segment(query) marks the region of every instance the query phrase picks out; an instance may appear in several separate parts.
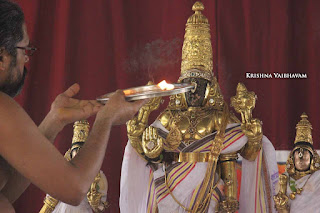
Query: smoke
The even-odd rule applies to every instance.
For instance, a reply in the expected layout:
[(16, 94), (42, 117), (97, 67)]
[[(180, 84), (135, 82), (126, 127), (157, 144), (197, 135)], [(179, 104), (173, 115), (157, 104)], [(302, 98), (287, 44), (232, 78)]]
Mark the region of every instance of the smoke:
[(172, 71), (172, 67), (178, 64), (180, 64), (181, 58), (182, 40), (177, 38), (168, 41), (164, 41), (160, 39), (151, 42), (146, 44), (139, 44), (133, 47), (129, 52), (128, 59), (124, 63), (124, 68), (128, 73), (132, 73), (139, 72), (139, 73), (144, 72), (148, 75), (149, 79), (155, 79), (157, 76), (162, 75), (171, 70)]

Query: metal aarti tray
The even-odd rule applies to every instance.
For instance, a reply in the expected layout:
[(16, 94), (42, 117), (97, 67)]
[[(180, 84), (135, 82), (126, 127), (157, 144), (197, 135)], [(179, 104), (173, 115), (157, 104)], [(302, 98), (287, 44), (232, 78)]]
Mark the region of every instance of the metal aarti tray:
[[(123, 90), (124, 93), (127, 101), (132, 101), (144, 99), (157, 97), (174, 95), (176, 94), (188, 92), (194, 88), (194, 85), (187, 83), (182, 83), (178, 84), (172, 84), (174, 85), (174, 89), (168, 90), (163, 90), (157, 85), (151, 85), (136, 87), (130, 88)], [(109, 98), (114, 92), (99, 96), (96, 100), (103, 104), (107, 102)]]

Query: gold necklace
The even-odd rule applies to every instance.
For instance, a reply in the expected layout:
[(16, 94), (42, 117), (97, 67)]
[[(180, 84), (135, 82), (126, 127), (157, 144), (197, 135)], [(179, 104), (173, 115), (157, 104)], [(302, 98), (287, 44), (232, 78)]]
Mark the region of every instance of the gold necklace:
[(300, 195), (302, 192), (304, 187), (310, 178), (312, 174), (308, 177), (308, 178), (304, 184), (301, 188), (296, 188), (296, 184), (295, 182), (297, 181), (289, 180), (289, 186), (292, 192), (293, 193), (290, 193), (289, 197), (292, 201), (293, 200), (296, 198), (296, 195)]

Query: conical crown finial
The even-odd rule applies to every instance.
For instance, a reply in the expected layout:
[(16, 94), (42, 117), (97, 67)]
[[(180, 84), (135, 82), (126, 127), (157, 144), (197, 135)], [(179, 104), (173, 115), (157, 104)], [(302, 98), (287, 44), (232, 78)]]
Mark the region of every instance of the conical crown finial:
[(210, 26), (207, 18), (200, 12), (204, 10), (204, 5), (198, 1), (193, 5), (192, 10), (196, 12), (188, 18), (186, 25), (184, 40), (182, 51), (181, 74), (179, 82), (186, 78), (194, 77), (201, 78), (211, 81), (213, 80), (213, 58), (211, 40), (210, 30)]
[(310, 122), (308, 121), (308, 117), (306, 113), (304, 113), (300, 116), (301, 118), (301, 119), (296, 126), (296, 133), (295, 142), (293, 143), (302, 142), (306, 142), (311, 144), (312, 145), (313, 145), (312, 132), (312, 126)]
[(195, 2), (196, 3), (192, 6), (192, 10), (196, 12), (196, 11), (200, 11), (204, 10), (204, 5), (199, 1)]

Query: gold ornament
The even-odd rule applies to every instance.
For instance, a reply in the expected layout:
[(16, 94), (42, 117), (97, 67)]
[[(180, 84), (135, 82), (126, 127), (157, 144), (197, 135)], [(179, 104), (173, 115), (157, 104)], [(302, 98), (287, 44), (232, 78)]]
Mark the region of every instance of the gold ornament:
[[(127, 135), (129, 139), (130, 143), (136, 152), (142, 157), (144, 152), (142, 145), (142, 135), (145, 130), (147, 126), (150, 113), (158, 108), (162, 102), (162, 98), (160, 97), (157, 97), (150, 99), (148, 103), (141, 107), (139, 111), (138, 116), (136, 116), (132, 119), (127, 122)], [(149, 81), (147, 85), (153, 85), (153, 82)]]
[(233, 96), (231, 99), (231, 106), (234, 107), (235, 111), (241, 114), (242, 122), (243, 123), (250, 123), (252, 118), (252, 111), (255, 107), (255, 103), (257, 98), (254, 92), (249, 92), (243, 83), (239, 83), (236, 90), (236, 96)]
[[(294, 143), (295, 145), (294, 149), (290, 152), (286, 165), (286, 171), (288, 172), (289, 176), (297, 180), (309, 174), (311, 174), (320, 169), (320, 157), (317, 152), (313, 149), (312, 130), (312, 126), (310, 122), (308, 121), (308, 117), (306, 113), (301, 114), (301, 119), (296, 126), (296, 135)], [(298, 149), (304, 149), (309, 150), (312, 155), (312, 159), (310, 165), (310, 169), (306, 171), (300, 171), (296, 170), (293, 159), (294, 157), (294, 152)]]
[[(66, 160), (70, 161), (77, 153), (86, 141), (89, 134), (90, 125), (89, 125), (88, 121), (84, 120), (80, 121), (76, 121), (73, 126), (74, 128), (73, 132), (72, 145), (70, 149), (66, 152), (64, 156)], [(102, 212), (108, 207), (108, 202), (103, 202), (101, 199), (101, 194), (97, 193), (96, 194), (94, 190), (91, 189), (96, 189), (98, 184), (100, 180), (100, 172), (96, 177), (90, 188), (90, 190), (88, 193), (88, 200), (90, 205), (93, 209), (94, 212)], [(56, 206), (59, 202), (60, 201), (54, 198), (49, 195), (47, 195), (44, 200), (44, 204), (42, 208), (39, 213), (49, 213), (53, 212)], [(97, 210), (101, 209), (101, 204), (98, 209), (97, 207), (96, 209), (98, 203), (100, 204), (102, 203), (104, 208), (103, 211), (99, 211)]]
[(213, 78), (213, 60), (211, 40), (210, 30), (210, 26), (207, 18), (200, 12), (205, 9), (201, 2), (197, 2), (193, 5), (192, 10), (196, 12), (187, 20), (185, 32), (184, 41), (182, 49), (181, 75), (179, 79), (179, 82), (186, 78), (194, 77), (201, 78), (205, 79), (211, 82)]
[(239, 208), (239, 203), (237, 199), (237, 180), (236, 182), (237, 177), (236, 170), (234, 169), (236, 165), (236, 159), (238, 158), (238, 154), (236, 153), (231, 153), (227, 154), (221, 154), (219, 158), (221, 169), (221, 178), (224, 182), (225, 183), (224, 190), (225, 198), (221, 201), (219, 206), (220, 212), (224, 213), (231, 212), (236, 212)]
[(76, 121), (73, 126), (74, 128), (74, 132), (72, 140), (72, 144), (79, 142), (85, 142), (88, 136), (89, 132), (89, 127), (90, 129), (89, 123), (85, 120), (81, 121)]
[(160, 155), (163, 150), (163, 147), (164, 139), (158, 135), (158, 133), (157, 129), (151, 126), (150, 126), (143, 131), (142, 142), (142, 148), (144, 152), (147, 157), (152, 159), (156, 158)]
[(206, 92), (203, 105), (206, 108), (212, 108), (219, 111), (223, 110), (223, 107), (225, 103), (218, 83), (215, 77), (214, 76), (212, 83), (207, 86)]
[(293, 183), (295, 191), (291, 192), (289, 196), (290, 199), (293, 200), (297, 197), (296, 196), (301, 194), (303, 190), (303, 189), (312, 175), (312, 173), (305, 182), (303, 186), (300, 188), (295, 188), (296, 185), (295, 182)]
[(173, 124), (171, 129), (168, 134), (165, 142), (168, 147), (168, 150), (171, 151), (172, 151), (178, 148), (182, 140), (182, 136), (180, 131), (175, 124)]
[(49, 195), (47, 195), (44, 199), (44, 204), (39, 213), (49, 213), (53, 212), (56, 206), (59, 202), (58, 200), (54, 198)]
[(241, 154), (245, 159), (253, 161), (256, 157), (260, 150), (262, 145), (261, 142), (263, 136), (262, 127), (262, 123), (260, 120), (252, 118), (252, 112), (255, 107), (257, 97), (254, 92), (249, 92), (243, 83), (238, 83), (236, 91), (236, 95), (231, 98), (231, 106), (234, 107), (235, 111), (241, 114), (242, 123), (241, 128), (244, 133), (248, 138), (248, 141), (243, 149), (242, 148)]
[[(103, 196), (105, 196), (106, 195), (100, 192), (102, 190), (107, 191), (108, 186), (107, 182), (106, 184), (102, 181), (101, 174), (102, 173), (98, 173), (98, 174), (95, 178), (93, 183), (91, 185), (89, 190), (87, 194), (87, 198), (90, 205), (92, 209), (95, 213), (101, 213), (105, 211), (110, 205), (108, 202), (109, 201), (102, 201)], [(104, 187), (103, 188), (103, 189), (100, 188)]]
[[(88, 136), (90, 127), (88, 122), (85, 120), (81, 121), (76, 121), (74, 124), (74, 129), (72, 143), (72, 147), (66, 152), (64, 156), (66, 160), (70, 161), (75, 155), (82, 146), (83, 144), (86, 140)], [(44, 204), (41, 210), (40, 209), (40, 213), (49, 213), (53, 212), (56, 206), (59, 202), (60, 201), (54, 198), (49, 195), (47, 195), (44, 200)]]
[[(287, 195), (286, 196), (288, 178), (285, 174), (281, 174), (279, 178), (279, 184), (280, 186), (279, 193), (273, 197), (275, 204), (276, 210), (279, 212), (285, 212), (289, 210), (289, 199)], [(295, 195), (292, 194), (291, 196), (291, 194), (289, 195), (290, 199), (294, 199)]]
[(312, 126), (310, 122), (308, 121), (308, 117), (306, 113), (304, 113), (301, 115), (301, 119), (299, 122), (296, 126), (296, 135), (294, 143), (296, 144), (298, 142), (306, 142), (311, 144), (312, 145), (313, 145), (312, 132)]
[(185, 94), (183, 93), (179, 94), (178, 94), (171, 96), (170, 95), (170, 100), (168, 106), (171, 110), (175, 110), (179, 109), (180, 110), (184, 110), (188, 108), (188, 106), (186, 101)]
[(293, 194), (292, 192), (289, 196), (290, 199), (293, 200), (295, 199), (296, 195), (295, 191)]

